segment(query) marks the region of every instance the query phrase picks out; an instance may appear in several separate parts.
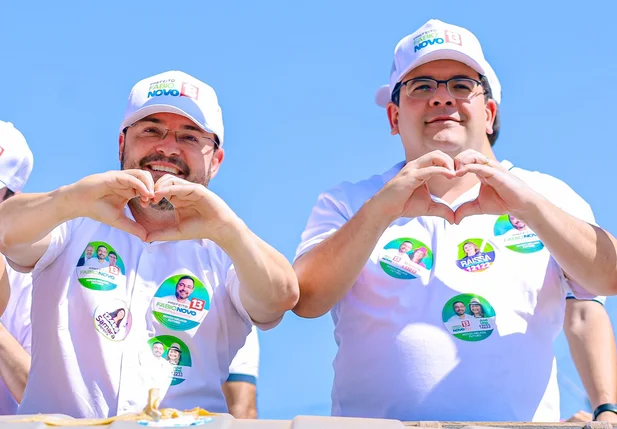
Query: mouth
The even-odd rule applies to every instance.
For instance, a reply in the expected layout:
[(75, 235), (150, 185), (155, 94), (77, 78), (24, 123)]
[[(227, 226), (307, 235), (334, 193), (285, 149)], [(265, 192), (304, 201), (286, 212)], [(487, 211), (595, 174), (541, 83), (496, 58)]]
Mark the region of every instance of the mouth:
[(158, 173), (161, 175), (167, 174), (171, 174), (177, 177), (183, 177), (184, 173), (177, 167), (171, 164), (167, 164), (153, 163), (145, 165), (145, 169), (153, 173)]
[(432, 119), (428, 121), (425, 121), (425, 124), (429, 125), (430, 124), (442, 124), (451, 122), (454, 123), (460, 123), (461, 121), (455, 118), (445, 116), (441, 116)]

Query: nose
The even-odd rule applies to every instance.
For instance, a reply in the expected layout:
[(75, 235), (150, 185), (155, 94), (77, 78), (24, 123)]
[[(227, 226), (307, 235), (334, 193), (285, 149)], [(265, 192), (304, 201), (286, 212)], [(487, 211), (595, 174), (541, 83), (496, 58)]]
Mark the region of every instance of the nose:
[(173, 131), (169, 131), (164, 139), (160, 140), (156, 148), (157, 152), (167, 157), (179, 156), (180, 152), (179, 145), (177, 141), (176, 133)]
[(456, 99), (453, 97), (451, 95), (447, 89), (445, 84), (439, 83), (437, 88), (434, 93), (429, 100), (429, 105), (436, 107), (445, 105), (448, 106), (452, 106), (456, 104)]

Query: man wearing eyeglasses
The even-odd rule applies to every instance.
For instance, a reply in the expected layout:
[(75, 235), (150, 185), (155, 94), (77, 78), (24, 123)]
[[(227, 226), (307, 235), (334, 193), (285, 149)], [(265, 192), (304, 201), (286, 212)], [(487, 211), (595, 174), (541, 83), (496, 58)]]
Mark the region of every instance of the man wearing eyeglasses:
[[(143, 410), (151, 388), (158, 388), (164, 397), (160, 406), (181, 409), (201, 407), (217, 413), (228, 411), (221, 385), (228, 379), (228, 367), (254, 325), (264, 329), (273, 328), (298, 300), (297, 278), (286, 258), (256, 236), (221, 199), (206, 187), (223, 163), (224, 128), (218, 98), (211, 87), (183, 72), (171, 71), (142, 80), (133, 87), (119, 133), (119, 156), (122, 170), (93, 175), (49, 193), (18, 195), (0, 205), (0, 250), (17, 270), (33, 272), (32, 324), (32, 364), (28, 382), (19, 410), (20, 414), (57, 413), (93, 419)], [(122, 276), (111, 276), (103, 270), (80, 269), (78, 277), (74, 270), (89, 242), (115, 252)], [(147, 358), (155, 342), (181, 346), (184, 368), (172, 377), (164, 367), (154, 374)], [(153, 297), (167, 295), (182, 275), (195, 280), (191, 306), (176, 314), (156, 305), (162, 301)], [(105, 321), (106, 313), (126, 308), (121, 329)]]
[[(589, 205), (564, 183), (548, 175), (527, 171), (507, 161), (497, 161), (492, 149), (499, 132), (499, 107), (501, 91), (496, 75), (484, 57), (480, 43), (469, 30), (432, 19), (396, 45), (389, 83), (377, 91), (376, 102), (386, 108), (392, 134), (400, 136), (407, 158), (384, 173), (357, 183), (344, 183), (320, 195), (302, 235), (294, 264), (302, 295), (294, 311), (302, 317), (318, 317), (331, 310), (338, 347), (332, 396), (333, 415), (390, 418), (405, 420), (482, 421), (559, 421), (560, 413), (553, 342), (563, 325), (567, 292), (584, 299), (617, 293), (616, 239), (596, 225)], [(423, 272), (407, 272), (383, 263), (381, 256), (406, 241), (425, 249)], [(455, 315), (454, 302), (482, 302), (483, 314), (474, 330), (466, 319), (449, 331), (448, 321)], [(492, 257), (480, 270), (468, 271), (456, 264), (470, 241)], [(509, 214), (523, 221), (530, 229), (513, 234)], [(461, 390), (459, 386), (470, 386), (469, 374), (476, 374), (474, 388)]]

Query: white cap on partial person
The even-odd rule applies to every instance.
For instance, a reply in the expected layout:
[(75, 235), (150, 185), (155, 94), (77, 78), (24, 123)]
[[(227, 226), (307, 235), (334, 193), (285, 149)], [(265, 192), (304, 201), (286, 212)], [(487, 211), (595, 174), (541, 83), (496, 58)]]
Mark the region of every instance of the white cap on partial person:
[(413, 33), (400, 40), (394, 50), (394, 57), (390, 73), (390, 83), (382, 86), (377, 90), (375, 97), (376, 104), (385, 108), (392, 98), (392, 92), (396, 86), (407, 73), (421, 65), (436, 60), (455, 60), (467, 65), (486, 77), (492, 92), (492, 97), (499, 105), (501, 101), (501, 85), (493, 69), (484, 57), (483, 51), (480, 43), (476, 36), (467, 29), (446, 23), (435, 19), (431, 19)]
[(142, 80), (135, 85), (130, 93), (127, 106), (120, 129), (122, 130), (147, 116), (157, 113), (172, 113), (184, 116), (192, 121), (203, 130), (214, 134), (218, 137), (219, 145), (223, 146), (224, 136), (224, 130), (221, 107), (219, 105), (218, 98), (213, 88), (192, 76), (180, 71), (168, 71)]
[(34, 161), (32, 152), (29, 147), (23, 134), (9, 122), (0, 121), (0, 189), (7, 188), (14, 193), (21, 192), (29, 177), (32, 171)]

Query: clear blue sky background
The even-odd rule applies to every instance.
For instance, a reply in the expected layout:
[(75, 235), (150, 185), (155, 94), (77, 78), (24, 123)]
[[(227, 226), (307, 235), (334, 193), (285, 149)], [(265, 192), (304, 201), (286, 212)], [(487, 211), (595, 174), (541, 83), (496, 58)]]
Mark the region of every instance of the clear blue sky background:
[[(309, 213), (319, 193), (344, 180), (358, 180), (383, 171), (404, 158), (399, 138), (389, 135), (385, 112), (373, 103), (374, 90), (387, 81), (395, 43), (432, 17), (466, 27), (478, 36), (503, 85), (502, 132), (496, 146), (497, 156), (527, 169), (540, 170), (565, 180), (592, 205), (599, 223), (616, 234), (617, 220), (614, 216), (615, 114), (617, 63), (614, 26), (617, 7), (613, 0), (569, 3), (555, 1), (481, 2), (345, 1), (177, 1), (37, 2), (25, 0), (0, 2), (0, 119), (13, 122), (26, 136), (35, 154), (35, 169), (26, 191), (47, 191), (90, 174), (118, 168), (117, 149), (118, 129), (131, 86), (142, 78), (171, 69), (181, 69), (211, 84), (218, 91), (226, 127), (226, 159), (221, 172), (210, 186), (259, 234), (291, 260)], [(335, 352), (330, 316), (304, 321), (289, 313), (277, 330), (259, 334), (263, 351), (258, 403), (262, 418), (289, 418), (299, 414), (329, 414), (332, 374), (331, 362)], [(584, 396), (562, 335), (556, 345), (563, 389), (563, 416), (568, 416), (585, 405)], [(607, 308), (615, 316), (616, 304), (611, 298)]]

